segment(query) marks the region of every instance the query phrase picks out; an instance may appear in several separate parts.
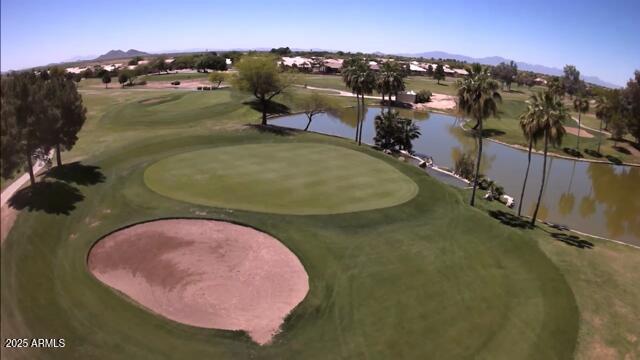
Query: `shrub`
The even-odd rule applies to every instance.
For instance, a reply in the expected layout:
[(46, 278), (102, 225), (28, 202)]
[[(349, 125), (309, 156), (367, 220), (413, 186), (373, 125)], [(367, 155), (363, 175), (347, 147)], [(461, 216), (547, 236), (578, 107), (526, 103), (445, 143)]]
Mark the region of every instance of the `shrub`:
[(171, 85), (173, 85), (177, 86), (181, 84), (181, 82), (179, 81), (173, 81), (172, 80)]
[(197, 89), (198, 90), (203, 90), (203, 87), (202, 86), (198, 86)]
[[(455, 173), (459, 176), (463, 178), (471, 181), (474, 176), (474, 156), (469, 153), (464, 153), (456, 160), (455, 165)], [(479, 185), (482, 189), (482, 184), (487, 179), (482, 179)], [(488, 185), (485, 186), (488, 188)]]
[(415, 103), (425, 103), (430, 101), (431, 100), (432, 92), (428, 90), (420, 90), (416, 95)]

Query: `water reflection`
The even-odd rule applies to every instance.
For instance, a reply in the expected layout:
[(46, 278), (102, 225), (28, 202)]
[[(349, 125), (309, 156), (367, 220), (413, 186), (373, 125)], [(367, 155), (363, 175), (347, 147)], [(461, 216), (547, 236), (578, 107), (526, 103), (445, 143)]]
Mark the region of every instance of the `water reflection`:
[[(640, 245), (640, 168), (627, 167), (581, 162), (558, 158), (549, 157), (547, 162), (548, 172), (542, 203), (538, 214), (540, 218), (565, 225), (586, 232)], [(453, 168), (456, 160), (465, 152), (476, 153), (477, 140), (460, 128), (455, 117), (436, 113), (415, 113), (409, 110), (401, 110), (401, 116), (415, 119), (423, 136), (413, 142), (415, 152), (431, 156), (438, 165)], [(503, 186), (508, 195), (519, 198), (527, 162), (527, 152), (485, 140), (481, 172)], [(309, 130), (350, 138), (355, 135), (356, 108), (340, 109), (335, 114), (322, 114), (315, 117)], [(533, 154), (529, 179), (522, 207), (531, 215), (538, 195), (541, 177), (542, 156)], [(374, 135), (373, 120), (381, 108), (367, 108), (364, 115), (363, 140), (372, 144)], [(304, 128), (307, 118), (303, 115), (294, 115), (274, 120), (275, 124), (297, 128)]]

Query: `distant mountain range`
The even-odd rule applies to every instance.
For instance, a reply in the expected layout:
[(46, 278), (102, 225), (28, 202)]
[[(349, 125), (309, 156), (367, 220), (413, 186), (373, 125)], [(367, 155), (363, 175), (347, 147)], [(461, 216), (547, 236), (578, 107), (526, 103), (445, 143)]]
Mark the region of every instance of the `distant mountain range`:
[[(451, 59), (472, 63), (476, 62), (481, 64), (494, 66), (502, 62), (508, 63), (512, 60), (497, 56), (478, 58), (438, 51), (432, 51), (430, 52), (414, 53), (398, 54), (398, 55), (415, 57)], [(514, 60), (520, 70), (530, 71), (538, 73), (556, 76), (560, 76), (563, 75), (563, 70), (557, 68), (517, 61)], [(621, 86), (604, 81), (597, 77), (593, 76), (588, 76), (582, 75), (583, 80), (590, 83), (611, 88), (618, 88)]]
[(101, 55), (94, 59), (96, 61), (112, 60), (116, 59), (120, 59), (138, 56), (144, 56), (151, 55), (149, 53), (133, 49), (129, 49), (128, 51), (116, 50), (111, 50), (105, 54)]

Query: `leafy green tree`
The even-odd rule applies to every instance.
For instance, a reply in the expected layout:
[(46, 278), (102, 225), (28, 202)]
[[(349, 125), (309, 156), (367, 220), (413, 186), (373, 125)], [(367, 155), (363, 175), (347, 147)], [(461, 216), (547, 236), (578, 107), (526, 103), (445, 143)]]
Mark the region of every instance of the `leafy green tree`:
[(544, 143), (542, 176), (539, 194), (531, 220), (531, 226), (535, 225), (536, 220), (540, 205), (544, 189), (544, 185), (546, 180), (548, 148), (550, 142), (553, 146), (559, 146), (562, 142), (563, 137), (566, 131), (563, 124), (569, 117), (568, 112), (559, 96), (549, 91), (545, 91), (535, 95), (536, 101), (540, 107), (540, 129)]
[(563, 87), (567, 94), (568, 94), (572, 97), (584, 89), (584, 84), (580, 77), (580, 73), (574, 65), (566, 65), (563, 70), (564, 74), (562, 81)]
[(579, 113), (578, 114), (578, 122), (579, 128), (578, 126), (577, 145), (577, 150), (579, 150), (580, 141), (581, 121), (581, 114), (589, 111), (589, 99), (584, 96), (576, 96), (573, 102), (574, 110)]
[(171, 64), (171, 68), (175, 70), (186, 69), (190, 69), (195, 68), (195, 63), (196, 61), (194, 56), (192, 55), (187, 55), (183, 56), (177, 56)]
[(201, 56), (196, 60), (195, 65), (197, 71), (208, 72), (208, 70), (221, 71), (227, 71), (226, 59), (220, 56), (208, 54), (205, 55)]
[(541, 114), (542, 116), (541, 106), (536, 96), (532, 96), (527, 102), (527, 108), (524, 113), (520, 117), (520, 126), (524, 136), (527, 140), (528, 144), (528, 160), (520, 198), (518, 205), (518, 216), (521, 216), (522, 206), (530, 169), (532, 149), (533, 145), (541, 138), (543, 134), (541, 130)]
[(324, 113), (338, 108), (337, 104), (335, 103), (334, 99), (326, 95), (317, 92), (313, 92), (309, 95), (303, 96), (298, 102), (298, 108), (303, 112), (304, 112), (308, 119), (308, 122), (304, 129), (304, 132), (308, 130), (312, 121), (313, 117), (318, 114)]
[(503, 85), (506, 85), (509, 91), (511, 90), (511, 85), (516, 78), (518, 74), (517, 65), (514, 61), (510, 61), (509, 65), (508, 63), (502, 62), (493, 68), (492, 74), (495, 78), (502, 82)]
[(167, 60), (165, 56), (158, 56), (154, 61), (151, 66), (151, 68), (160, 73), (163, 72), (168, 72), (169, 68), (168, 64), (166, 63), (166, 59)]
[(291, 49), (288, 47), (280, 47), (278, 48), (272, 48), (270, 51), (270, 53), (282, 56), (288, 55), (292, 53)]
[(130, 60), (129, 59), (128, 65), (132, 66), (134, 65), (138, 65), (139, 62), (143, 60), (144, 59), (140, 56), (135, 56), (135, 57)]
[(275, 58), (269, 56), (245, 56), (237, 66), (238, 73), (234, 80), (235, 86), (242, 91), (250, 92), (255, 97), (259, 104), (262, 112), (262, 125), (267, 125), (267, 116), (268, 106), (274, 97), (282, 93), (291, 83), (291, 78), (280, 72), (277, 67)]
[(437, 82), (439, 85), (441, 80), (445, 80), (446, 76), (445, 74), (443, 65), (440, 63), (439, 65), (438, 63), (433, 73), (433, 78), (438, 81)]
[(498, 115), (498, 104), (502, 99), (498, 91), (500, 86), (495, 80), (491, 79), (487, 68), (475, 63), (471, 69), (470, 75), (464, 79), (458, 81), (457, 86), (458, 109), (462, 114), (476, 120), (476, 125), (473, 129), (477, 129), (478, 148), (475, 175), (470, 205), (474, 207), (482, 154), (483, 121), (490, 117)]
[(122, 88), (124, 88), (125, 84), (126, 83), (130, 80), (130, 76), (129, 72), (125, 71), (121, 71), (118, 76), (118, 81)]
[(76, 87), (71, 81), (60, 78), (53, 78), (44, 86), (48, 89), (47, 106), (53, 114), (49, 119), (46, 133), (48, 136), (48, 145), (55, 149), (57, 165), (62, 166), (61, 154), (61, 150), (67, 151), (72, 149), (78, 139), (77, 135), (86, 120), (86, 109), (83, 104), (82, 98)]
[(108, 85), (111, 81), (111, 74), (108, 72), (104, 72), (101, 78), (102, 83), (106, 84), (105, 85), (105, 89), (108, 88)]
[(42, 83), (46, 81), (36, 77), (34, 73), (24, 72), (2, 77), (2, 92), (0, 93), (1, 117), (2, 142), (1, 163), (2, 177), (7, 178), (11, 177), (24, 164), (32, 185), (36, 182), (35, 175), (33, 171), (33, 159), (48, 154), (50, 149), (44, 139), (50, 135), (42, 131), (48, 124), (52, 110), (44, 102)]
[(215, 88), (219, 88), (221, 85), (224, 80), (225, 82), (226, 77), (225, 73), (217, 71), (216, 71), (209, 74), (208, 79), (211, 83), (215, 84)]
[(427, 67), (426, 75), (429, 76), (433, 76), (434, 74), (434, 70), (432, 65), (430, 63)]
[(634, 73), (634, 78), (629, 80), (622, 94), (623, 100), (626, 106), (627, 113), (626, 120), (626, 125), (627, 131), (636, 139), (636, 143), (640, 145), (640, 70), (636, 70)]
[(611, 133), (611, 137), (614, 141), (614, 146), (617, 147), (619, 141), (623, 139), (627, 132), (627, 128), (626, 126), (625, 119), (620, 111), (614, 112), (609, 120), (609, 124)]
[(462, 153), (456, 160), (454, 166), (454, 172), (459, 176), (470, 181), (474, 179), (474, 161), (472, 153)]

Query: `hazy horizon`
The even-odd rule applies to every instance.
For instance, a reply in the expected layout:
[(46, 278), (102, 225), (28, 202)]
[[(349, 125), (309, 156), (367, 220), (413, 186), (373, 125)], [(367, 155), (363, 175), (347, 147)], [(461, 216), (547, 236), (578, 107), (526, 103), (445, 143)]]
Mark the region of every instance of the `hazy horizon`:
[(373, 1), (361, 5), (330, 0), (322, 3), (323, 12), (317, 9), (317, 5), (286, 1), (273, 5), (250, 1), (241, 3), (189, 1), (178, 5), (165, 0), (139, 1), (133, 10), (129, 3), (121, 0), (88, 4), (84, 2), (68, 0), (58, 2), (3, 0), (1, 24), (1, 71), (14, 70), (102, 54), (113, 49), (127, 50), (131, 48), (152, 53), (197, 49), (250, 49), (288, 46), (292, 48), (374, 52), (391, 54), (439, 51), (479, 58), (497, 56), (538, 65), (561, 68), (566, 64), (574, 64), (585, 76), (596, 76), (604, 81), (622, 86), (640, 66), (640, 25), (634, 18), (640, 11), (640, 1), (621, 1), (604, 5), (600, 2), (586, 1), (577, 5), (567, 2), (540, 1), (530, 4), (520, 4), (498, 1), (480, 4), (465, 0), (455, 6), (412, 4), (410, 11), (402, 11), (389, 2)]

